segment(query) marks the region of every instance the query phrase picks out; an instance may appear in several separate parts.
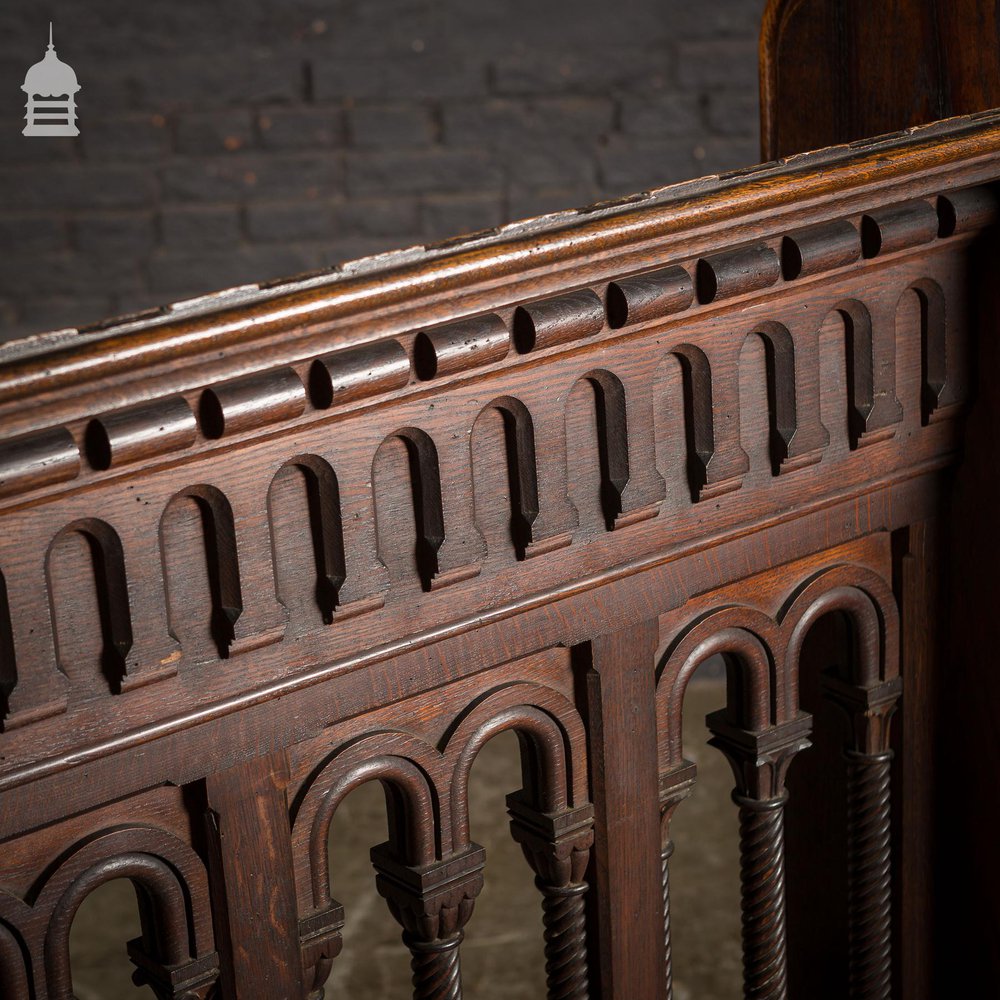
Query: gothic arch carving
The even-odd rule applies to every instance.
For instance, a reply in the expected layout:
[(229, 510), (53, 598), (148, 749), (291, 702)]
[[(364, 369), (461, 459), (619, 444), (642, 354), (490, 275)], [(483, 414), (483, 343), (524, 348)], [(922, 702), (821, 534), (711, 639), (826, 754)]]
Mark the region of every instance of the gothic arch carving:
[(491, 411), (497, 411), (503, 420), (505, 451), (505, 465), (509, 485), (510, 535), (516, 550), (518, 559), (524, 559), (528, 548), (533, 540), (532, 527), (539, 514), (538, 475), (536, 460), (534, 426), (530, 412), (521, 401), (511, 396), (502, 396), (492, 401), (480, 411), (473, 426), (473, 439), (483, 417)]
[(899, 676), (899, 622), (897, 604), (889, 586), (877, 573), (855, 565), (841, 565), (824, 570), (802, 585), (791, 598), (782, 614), (782, 623), (788, 637), (786, 655), (790, 697), (797, 697), (798, 665), (802, 644), (811, 626), (822, 616), (831, 612), (843, 612), (851, 622), (856, 654), (851, 665), (853, 684), (868, 685)]
[(62, 672), (70, 677), (74, 660), (71, 628), (60, 629), (60, 608), (66, 595), (60, 593), (60, 582), (57, 573), (61, 545), (75, 534), (81, 536), (86, 543), (93, 576), (93, 591), (97, 620), (86, 624), (96, 626), (100, 639), (100, 671), (112, 693), (120, 693), (126, 670), (126, 658), (133, 645), (133, 632), (123, 548), (117, 532), (106, 522), (92, 517), (73, 522), (59, 531), (48, 547), (45, 563), (50, 607), (54, 628), (57, 661)]
[(789, 446), (797, 428), (796, 392), (795, 387), (795, 361), (793, 341), (788, 329), (778, 322), (768, 321), (758, 325), (744, 339), (744, 348), (748, 339), (757, 338), (763, 343), (765, 351), (766, 385), (769, 432), (769, 448), (772, 470), (776, 475), (789, 453)]
[[(417, 572), (425, 590), (431, 589), (433, 579), (439, 572), (438, 554), (445, 539), (445, 529), (441, 487), (441, 476), (437, 448), (427, 432), (414, 427), (404, 427), (387, 436), (376, 452), (372, 468), (373, 490), (377, 498), (380, 459), (388, 442), (398, 440), (405, 446), (416, 538), (414, 555)], [(384, 555), (390, 543), (393, 526), (380, 520), (376, 509), (376, 532), (379, 555), (385, 562)]]
[(444, 802), (441, 792), (447, 779), (441, 756), (436, 749), (417, 737), (397, 731), (370, 734), (339, 748), (318, 767), (300, 791), (292, 812), (293, 852), (308, 859), (308, 886), (300, 877), (299, 892), (304, 908), (319, 910), (330, 906), (328, 838), (331, 821), (340, 803), (351, 791), (370, 780), (379, 780), (385, 789), (390, 846), (403, 862), (410, 865), (426, 864), (449, 853), (450, 827), (442, 813)]
[(456, 848), (469, 843), (468, 783), (472, 765), (478, 753), (491, 738), (504, 731), (513, 730), (517, 733), (521, 749), (524, 790), (534, 808), (541, 812), (553, 813), (580, 805), (587, 800), (586, 737), (582, 722), (573, 704), (561, 694), (544, 686), (526, 682), (515, 682), (488, 692), (465, 709), (447, 735), (444, 751), (454, 768), (451, 784), (452, 837)]
[(127, 878), (135, 885), (143, 931), (140, 948), (151, 962), (162, 967), (184, 966), (199, 960), (209, 960), (203, 973), (213, 980), (217, 974), (212, 960), (214, 949), (212, 923), (208, 905), (208, 885), (204, 866), (193, 849), (168, 833), (148, 827), (128, 827), (105, 831), (72, 848), (40, 888), (31, 911), (45, 929), (44, 951), (48, 990), (52, 996), (71, 996), (69, 937), (72, 921), (83, 899), (99, 885), (117, 878)]
[[(274, 496), (283, 476), (297, 470), (304, 478), (306, 509), (298, 514), (306, 516), (312, 543), (313, 568), (315, 575), (314, 600), (325, 622), (329, 624), (337, 607), (340, 589), (346, 578), (345, 554), (338, 479), (331, 465), (324, 459), (316, 455), (304, 454), (295, 457), (284, 463), (272, 479), (268, 489), (268, 512), (271, 523), (272, 552), (279, 599), (284, 600), (280, 590), (279, 566), (283, 553), (279, 552), (276, 534)], [(300, 572), (307, 567), (298, 565)]]
[(741, 606), (727, 606), (705, 614), (678, 636), (665, 655), (659, 673), (657, 688), (657, 724), (661, 742), (662, 766), (669, 770), (682, 766), (682, 707), (687, 685), (697, 668), (712, 655), (723, 654), (726, 660), (727, 678), (727, 713), (733, 724), (749, 730), (762, 730), (773, 722), (782, 721), (772, 703), (772, 692), (779, 683), (772, 656), (777, 630), (770, 617), (754, 609)]
[(946, 336), (946, 303), (943, 291), (938, 283), (926, 277), (913, 282), (903, 293), (896, 305), (897, 319), (907, 297), (915, 294), (919, 307), (921, 354), (921, 377), (920, 394), (921, 422), (926, 425), (932, 421), (935, 413), (941, 405), (947, 379)]
[(234, 627), (244, 608), (236, 541), (236, 532), (232, 507), (225, 495), (215, 486), (200, 484), (185, 489), (173, 496), (167, 504), (160, 520), (160, 540), (164, 563), (164, 577), (167, 594), (168, 622), (170, 634), (181, 643), (178, 626), (178, 610), (170, 599), (172, 589), (176, 589), (177, 581), (172, 582), (166, 559), (165, 533), (168, 529), (170, 515), (177, 505), (187, 500), (193, 501), (197, 508), (204, 535), (204, 555), (209, 584), (211, 604), (209, 626), (220, 657), (226, 658), (235, 639)]

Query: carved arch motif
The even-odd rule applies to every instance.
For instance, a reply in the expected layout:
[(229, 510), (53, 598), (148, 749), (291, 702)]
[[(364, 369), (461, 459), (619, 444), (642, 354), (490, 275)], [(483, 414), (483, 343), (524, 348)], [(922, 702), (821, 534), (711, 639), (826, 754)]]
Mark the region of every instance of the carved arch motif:
[(533, 525), (540, 512), (534, 426), (530, 412), (521, 401), (510, 395), (496, 398), (481, 410), (473, 426), (473, 439), (484, 416), (493, 410), (499, 413), (503, 421), (506, 468), (510, 501), (510, 535), (516, 550), (518, 559), (524, 559), (533, 540)]
[(554, 813), (583, 804), (587, 798), (586, 736), (581, 719), (574, 706), (561, 694), (544, 686), (527, 682), (515, 682), (488, 692), (465, 709), (447, 735), (443, 753), (452, 764), (451, 795), (452, 838), (456, 849), (469, 842), (468, 780), (475, 757), (490, 739), (502, 732), (512, 730), (517, 734), (521, 749), (524, 791), (533, 808), (546, 813)]
[(340, 590), (346, 578), (345, 552), (338, 480), (333, 468), (324, 458), (310, 454), (302, 454), (286, 461), (271, 480), (268, 489), (268, 512), (271, 523), (272, 555), (276, 580), (278, 576), (279, 554), (276, 544), (274, 494), (283, 476), (297, 470), (304, 480), (309, 531), (312, 542), (313, 567), (315, 582), (314, 598), (325, 623), (329, 624), (338, 605)]
[(100, 664), (102, 673), (112, 693), (120, 693), (126, 672), (126, 658), (133, 645), (133, 633), (124, 554), (120, 538), (112, 526), (100, 519), (86, 518), (67, 525), (54, 537), (48, 548), (45, 561), (49, 600), (54, 630), (57, 662), (61, 671), (69, 677), (71, 671), (72, 649), (68, 647), (68, 637), (60, 634), (59, 622), (61, 598), (55, 576), (55, 563), (60, 559), (59, 546), (76, 533), (85, 540), (92, 569), (101, 645)]
[(44, 956), (48, 993), (55, 998), (72, 996), (69, 950), (69, 935), (73, 919), (84, 898), (99, 885), (117, 878), (129, 878), (136, 890), (143, 936), (129, 945), (130, 954), (140, 970), (139, 975), (160, 997), (175, 997), (174, 986), (181, 983), (185, 995), (205, 997), (218, 976), (218, 960), (215, 954), (207, 877), (202, 861), (191, 847), (164, 831), (148, 827), (134, 826), (106, 830), (72, 847), (38, 889), (31, 908), (32, 920), (44, 931)]
[(744, 348), (749, 338), (759, 339), (764, 346), (768, 420), (769, 428), (769, 450), (773, 472), (777, 475), (782, 464), (789, 456), (789, 447), (797, 428), (797, 409), (795, 371), (795, 355), (792, 337), (787, 328), (780, 323), (769, 321), (757, 325), (744, 339)]
[(170, 634), (179, 642), (177, 611), (170, 599), (171, 587), (170, 573), (166, 561), (165, 530), (169, 515), (176, 505), (188, 499), (196, 503), (204, 535), (204, 552), (211, 596), (210, 629), (220, 657), (226, 658), (235, 637), (234, 626), (244, 610), (233, 510), (229, 500), (217, 487), (201, 483), (185, 489), (174, 495), (166, 505), (160, 519), (160, 540), (167, 596), (168, 624)]

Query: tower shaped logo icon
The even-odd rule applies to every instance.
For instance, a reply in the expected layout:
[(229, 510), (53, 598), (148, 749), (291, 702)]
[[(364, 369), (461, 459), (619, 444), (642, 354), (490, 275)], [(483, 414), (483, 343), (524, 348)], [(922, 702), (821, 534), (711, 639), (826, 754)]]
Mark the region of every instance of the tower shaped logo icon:
[(43, 59), (29, 68), (21, 89), (27, 94), (26, 115), (26, 125), (22, 133), (27, 136), (74, 136), (79, 135), (76, 119), (75, 94), (81, 89), (74, 70), (58, 58), (52, 40), (52, 26), (50, 21), (49, 28), (49, 44)]

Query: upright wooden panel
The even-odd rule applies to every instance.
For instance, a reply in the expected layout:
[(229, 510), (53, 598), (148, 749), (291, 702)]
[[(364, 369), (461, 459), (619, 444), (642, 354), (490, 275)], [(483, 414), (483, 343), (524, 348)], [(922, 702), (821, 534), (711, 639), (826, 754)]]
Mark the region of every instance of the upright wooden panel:
[(596, 943), (602, 996), (665, 997), (665, 961), (660, 884), (654, 657), (659, 638), (655, 623), (650, 622), (597, 638), (579, 653), (585, 687), (595, 815), (594, 872), (597, 910)]

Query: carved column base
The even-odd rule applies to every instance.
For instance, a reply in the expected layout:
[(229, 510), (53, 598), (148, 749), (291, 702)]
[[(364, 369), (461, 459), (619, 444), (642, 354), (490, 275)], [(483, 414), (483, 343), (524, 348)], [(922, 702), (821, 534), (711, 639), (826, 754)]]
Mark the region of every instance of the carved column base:
[(421, 866), (408, 866), (399, 862), (390, 845), (386, 843), (372, 849), (371, 858), (377, 874), (376, 884), (379, 892), (386, 900), (392, 914), (404, 929), (403, 940), (410, 950), (415, 1000), (461, 1000), (459, 949), (465, 924), (471, 916), (475, 899), (482, 888), (485, 853), (482, 847), (472, 843), (463, 851), (444, 860)]
[(589, 887), (584, 878), (594, 837), (594, 810), (590, 804), (552, 814), (535, 811), (522, 791), (507, 796), (511, 832), (536, 876), (535, 883), (542, 895), (548, 1000), (585, 1000), (589, 995), (589, 978), (586, 941), (585, 896)]
[(185, 963), (173, 965), (164, 965), (147, 954), (142, 939), (138, 938), (127, 943), (127, 952), (136, 969), (131, 977), (136, 987), (149, 986), (159, 1000), (213, 1000), (217, 996), (216, 985), (219, 974), (219, 959), (217, 953), (213, 952)]

